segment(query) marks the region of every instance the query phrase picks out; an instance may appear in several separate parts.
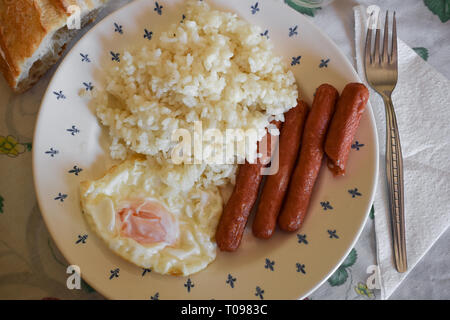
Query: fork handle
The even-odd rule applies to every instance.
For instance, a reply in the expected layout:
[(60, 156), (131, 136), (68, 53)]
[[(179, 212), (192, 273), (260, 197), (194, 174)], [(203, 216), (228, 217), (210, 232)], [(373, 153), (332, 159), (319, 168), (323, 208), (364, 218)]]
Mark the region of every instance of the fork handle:
[(386, 135), (386, 171), (389, 195), (391, 224), (392, 230), (394, 255), (397, 272), (405, 272), (407, 269), (406, 242), (405, 235), (404, 204), (404, 191), (403, 168), (403, 161), (399, 134), (397, 122), (392, 100), (390, 96), (383, 97), (385, 105), (387, 122)]

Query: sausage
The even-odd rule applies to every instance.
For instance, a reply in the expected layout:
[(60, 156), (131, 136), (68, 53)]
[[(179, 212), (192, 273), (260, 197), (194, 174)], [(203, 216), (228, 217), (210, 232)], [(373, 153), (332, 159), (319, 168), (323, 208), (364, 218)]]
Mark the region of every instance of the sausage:
[[(260, 184), (262, 180), (261, 170), (266, 166), (266, 161), (259, 160), (255, 163), (251, 164), (246, 161), (245, 164), (240, 165), (234, 189), (230, 198), (226, 204), (217, 228), (215, 237), (217, 245), (221, 251), (233, 251), (237, 250), (240, 244), (248, 218), (257, 199)], [(280, 122), (271, 122), (279, 128)], [(258, 144), (258, 152), (259, 152), (261, 144)], [(266, 140), (270, 140), (270, 134)], [(270, 141), (267, 143), (271, 145)]]
[(261, 170), (262, 166), (260, 163), (252, 164), (247, 163), (240, 165), (236, 180), (236, 183), (232, 195), (226, 204), (216, 231), (216, 242), (221, 251), (235, 251), (239, 247), (247, 220), (250, 213), (257, 198), (259, 187), (262, 179)]
[[(268, 165), (271, 161), (272, 155), (277, 146), (278, 140), (273, 137), (272, 134), (266, 134), (258, 144), (258, 152), (260, 155), (259, 162), (261, 162), (264, 166)], [(269, 125), (266, 130), (269, 133), (276, 133), (271, 131), (272, 129), (276, 129), (279, 131), (282, 125), (281, 121), (277, 121), (273, 120)]]
[(294, 231), (298, 230), (304, 219), (308, 208), (310, 199), (321, 165), (324, 153), (323, 148), (327, 130), (335, 109), (335, 105), (338, 98), (338, 92), (334, 87), (328, 84), (323, 84), (317, 89), (311, 110), (305, 124), (300, 155), (293, 174), (291, 178), (285, 202), (278, 220), (278, 224), (281, 229), (287, 231)]
[(344, 89), (337, 103), (336, 110), (331, 123), (325, 144), (325, 152), (328, 158), (328, 168), (332, 171), (335, 176), (340, 176), (345, 174), (345, 169), (351, 147), (352, 142), (359, 125), (363, 113), (369, 98), (369, 91), (362, 83), (349, 83)]
[(266, 239), (270, 238), (275, 230), (276, 224), (288, 186), (289, 182), (299, 151), (304, 124), (310, 107), (303, 101), (299, 101), (298, 105), (285, 114), (285, 121), (282, 127), (279, 142), (279, 162), (278, 171), (276, 174), (268, 176), (264, 185), (257, 211), (252, 228), (253, 233), (256, 237)]

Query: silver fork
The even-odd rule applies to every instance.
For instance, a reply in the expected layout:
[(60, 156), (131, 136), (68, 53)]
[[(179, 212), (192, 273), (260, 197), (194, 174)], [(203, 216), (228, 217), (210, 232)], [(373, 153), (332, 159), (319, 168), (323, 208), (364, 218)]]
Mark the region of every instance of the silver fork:
[[(393, 14), (392, 47), (391, 53), (388, 53), (388, 12), (386, 12), (382, 53), (380, 54), (380, 29), (378, 21), (375, 37), (375, 44), (374, 53), (372, 54), (372, 25), (369, 20), (365, 49), (365, 71), (368, 83), (376, 92), (382, 96), (385, 105), (386, 117), (386, 170), (390, 203), (390, 210), (394, 255), (396, 268), (398, 272), (405, 272), (407, 269), (407, 262), (405, 232), (404, 209), (403, 161), (398, 128), (396, 117), (391, 97), (393, 91), (397, 83), (398, 75), (397, 46), (396, 24), (395, 13)], [(375, 17), (370, 16), (370, 21)]]

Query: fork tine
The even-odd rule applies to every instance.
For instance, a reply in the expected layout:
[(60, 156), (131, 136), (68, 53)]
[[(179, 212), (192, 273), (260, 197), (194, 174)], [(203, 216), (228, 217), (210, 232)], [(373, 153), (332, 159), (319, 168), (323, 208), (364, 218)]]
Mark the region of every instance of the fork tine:
[(391, 62), (395, 64), (397, 64), (397, 41), (396, 22), (396, 12), (394, 11), (393, 17), (393, 21), (392, 38), (392, 47)]
[(380, 63), (380, 33), (381, 33), (379, 20), (379, 16), (375, 18), (377, 18), (376, 25), (375, 45), (374, 54), (374, 62), (376, 63)]
[(382, 60), (380, 61), (387, 63), (389, 62), (388, 57), (388, 35), (389, 31), (388, 22), (388, 11), (386, 11), (386, 16), (385, 21), (384, 32), (383, 47), (382, 56)]
[(369, 18), (369, 22), (368, 22), (366, 39), (365, 50), (365, 65), (367, 66), (371, 64), (372, 60), (372, 50), (371, 46), (372, 38), (372, 31), (371, 24), (372, 14)]

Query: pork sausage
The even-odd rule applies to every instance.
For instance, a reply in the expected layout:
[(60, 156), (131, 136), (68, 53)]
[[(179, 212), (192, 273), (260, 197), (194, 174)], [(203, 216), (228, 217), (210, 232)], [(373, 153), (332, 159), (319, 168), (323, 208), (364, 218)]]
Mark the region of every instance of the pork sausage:
[[(251, 164), (246, 161), (245, 164), (240, 165), (239, 168), (234, 189), (231, 196), (226, 204), (217, 228), (215, 237), (217, 245), (221, 251), (233, 251), (237, 250), (240, 244), (248, 218), (257, 199), (259, 188), (262, 178), (261, 170), (266, 166), (268, 161), (259, 159), (256, 163)], [(273, 121), (272, 124), (280, 128), (280, 122)], [(272, 144), (269, 133), (267, 137), (269, 147)], [(258, 144), (258, 152), (260, 149), (260, 144)], [(272, 149), (267, 151), (271, 153)]]
[(271, 237), (275, 229), (278, 216), (279, 215), (289, 182), (299, 151), (304, 125), (309, 109), (308, 105), (303, 101), (299, 101), (298, 105), (294, 108), (290, 109), (285, 115), (285, 121), (282, 126), (278, 147), (279, 157), (278, 173), (268, 176), (264, 185), (255, 218), (253, 222), (252, 230), (254, 235), (259, 238), (267, 239)]
[(334, 87), (328, 84), (323, 84), (317, 89), (311, 110), (306, 121), (300, 154), (293, 174), (291, 178), (283, 208), (278, 220), (278, 224), (281, 229), (287, 231), (297, 231), (302, 224), (308, 208), (310, 199), (321, 165), (324, 153), (323, 148), (326, 136), (327, 130), (335, 109), (335, 105), (338, 98), (338, 92)]
[(325, 152), (328, 158), (328, 166), (335, 176), (345, 175), (345, 169), (354, 136), (359, 126), (360, 120), (365, 109), (369, 96), (369, 91), (362, 83), (349, 83), (344, 89), (337, 103), (336, 110), (329, 128), (325, 144)]

